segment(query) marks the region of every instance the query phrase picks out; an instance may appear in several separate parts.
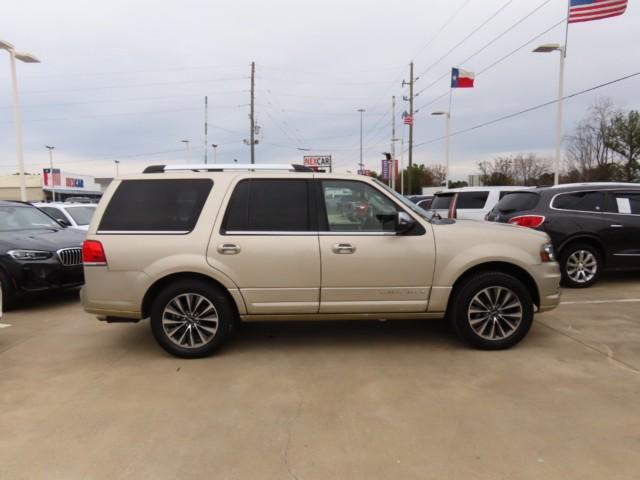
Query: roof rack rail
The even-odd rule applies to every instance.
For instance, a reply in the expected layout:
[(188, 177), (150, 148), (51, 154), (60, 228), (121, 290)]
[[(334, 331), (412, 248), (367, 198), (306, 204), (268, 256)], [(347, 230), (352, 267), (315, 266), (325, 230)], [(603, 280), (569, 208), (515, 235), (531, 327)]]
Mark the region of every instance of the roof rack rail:
[(233, 171), (258, 171), (273, 170), (303, 172), (313, 172), (313, 170), (307, 166), (296, 164), (235, 164), (204, 164), (182, 165), (152, 165), (145, 168), (142, 173), (161, 173), (173, 171), (206, 171), (210, 172)]

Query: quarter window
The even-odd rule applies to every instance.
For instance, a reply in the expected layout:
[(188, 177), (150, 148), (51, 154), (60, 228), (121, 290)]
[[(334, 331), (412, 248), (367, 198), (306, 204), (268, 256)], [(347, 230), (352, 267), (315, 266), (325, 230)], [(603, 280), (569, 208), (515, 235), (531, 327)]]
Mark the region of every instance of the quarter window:
[(459, 209), (481, 209), (485, 206), (489, 193), (488, 191), (475, 191), (471, 192), (462, 192), (458, 193), (457, 203), (456, 207)]
[(115, 231), (144, 232), (163, 231), (181, 233), (188, 233), (195, 227), (206, 199), (214, 183), (209, 179), (160, 179), (158, 180), (124, 180), (119, 184), (110, 201), (100, 222), (99, 230), (106, 231)]
[(327, 223), (330, 231), (354, 232), (358, 231), (369, 232), (378, 232), (395, 231), (395, 220), (398, 209), (395, 203), (376, 189), (363, 182), (344, 180), (327, 180), (322, 182), (322, 189), (326, 210)]
[(554, 200), (552, 206), (557, 209), (590, 212), (598, 212), (602, 211), (603, 197), (601, 192), (587, 191), (581, 191), (558, 195)]
[(248, 179), (239, 182), (233, 193), (228, 206), (223, 229), (228, 232), (233, 231), (311, 231), (309, 192), (309, 181), (301, 179), (294, 180), (284, 179)]

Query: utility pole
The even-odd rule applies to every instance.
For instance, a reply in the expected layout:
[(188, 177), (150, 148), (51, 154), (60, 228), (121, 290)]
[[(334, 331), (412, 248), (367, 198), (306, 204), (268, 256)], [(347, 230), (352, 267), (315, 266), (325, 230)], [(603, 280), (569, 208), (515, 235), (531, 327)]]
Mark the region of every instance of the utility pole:
[(204, 101), (204, 155), (204, 163), (207, 164), (208, 156), (208, 142), (207, 138), (208, 134), (207, 129), (208, 131), (208, 98), (209, 97), (205, 96)]
[(120, 161), (118, 160), (114, 160), (116, 171), (116, 177), (120, 176), (119, 175), (119, 167)]
[(359, 170), (362, 171), (364, 170), (363, 165), (363, 114), (365, 111), (365, 109), (357, 109), (360, 114), (360, 151)]
[(251, 160), (251, 164), (255, 164), (255, 122), (254, 113), (255, 91), (255, 62), (251, 62), (251, 91), (250, 114), (250, 129), (251, 127), (250, 136)]
[(412, 158), (413, 142), (413, 120), (414, 110), (413, 106), (414, 98), (414, 66), (413, 61), (410, 64), (410, 79), (409, 86), (410, 90), (409, 95), (409, 106), (410, 110), (409, 113), (411, 120), (409, 127), (409, 140), (408, 163), (409, 168), (408, 173), (408, 186), (409, 194), (412, 194), (411, 177)]
[(55, 184), (53, 164), (53, 152), (54, 146), (48, 146), (48, 145), (44, 147), (49, 150), (50, 168), (50, 174), (52, 193), (52, 202), (55, 202)]

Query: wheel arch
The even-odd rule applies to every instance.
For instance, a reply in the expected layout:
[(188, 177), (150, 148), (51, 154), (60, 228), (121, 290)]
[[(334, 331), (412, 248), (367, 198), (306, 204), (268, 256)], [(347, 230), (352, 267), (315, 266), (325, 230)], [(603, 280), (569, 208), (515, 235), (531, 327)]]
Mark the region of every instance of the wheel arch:
[(243, 305), (238, 305), (238, 301), (229, 291), (224, 285), (217, 280), (201, 273), (193, 272), (177, 272), (165, 276), (155, 281), (147, 290), (143, 298), (141, 308), (142, 318), (149, 317), (153, 302), (161, 290), (171, 283), (180, 280), (195, 279), (213, 285), (226, 295), (231, 304), (234, 308), (237, 314), (244, 310)]
[(470, 268), (460, 275), (453, 284), (451, 293), (448, 302), (447, 311), (449, 311), (458, 289), (467, 279), (478, 273), (491, 272), (498, 272), (507, 274), (512, 276), (523, 282), (523, 283), (531, 293), (532, 300), (538, 308), (540, 305), (540, 294), (539, 289), (534, 279), (531, 274), (521, 267), (512, 263), (500, 261), (494, 261), (476, 265)]

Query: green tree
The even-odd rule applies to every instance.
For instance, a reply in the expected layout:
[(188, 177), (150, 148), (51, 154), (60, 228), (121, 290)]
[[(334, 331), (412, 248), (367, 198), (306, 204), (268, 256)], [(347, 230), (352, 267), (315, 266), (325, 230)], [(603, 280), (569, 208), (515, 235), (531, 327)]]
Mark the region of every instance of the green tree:
[(607, 131), (605, 138), (605, 145), (624, 159), (623, 167), (625, 180), (631, 182), (637, 179), (640, 172), (640, 112), (633, 110), (626, 113), (617, 113), (613, 118)]

